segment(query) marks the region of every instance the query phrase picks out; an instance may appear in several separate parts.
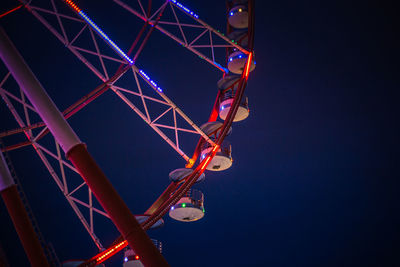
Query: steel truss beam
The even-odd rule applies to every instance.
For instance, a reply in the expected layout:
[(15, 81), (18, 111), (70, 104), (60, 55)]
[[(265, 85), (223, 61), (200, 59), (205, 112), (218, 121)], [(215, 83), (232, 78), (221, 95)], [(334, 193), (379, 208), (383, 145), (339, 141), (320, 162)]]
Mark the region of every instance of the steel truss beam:
[[(53, 10), (33, 6), (26, 3), (25, 7), (78, 58), (87, 66), (104, 85), (110, 87), (114, 93), (124, 101), (133, 110), (188, 162), (190, 158), (179, 147), (179, 133), (185, 132), (200, 135), (209, 142), (214, 145), (213, 141), (209, 139), (207, 135), (173, 102), (166, 96), (153, 80), (135, 65), (131, 65), (123, 58), (106, 55), (100, 48), (98, 42), (103, 40), (99, 38), (90, 26), (83, 20), (74, 16), (60, 13), (54, 1), (50, 0)], [(5, 82), (10, 76), (9, 72), (0, 83), (0, 94), (21, 128), (0, 133), (0, 136), (6, 136), (17, 133), (24, 133), (27, 139), (26, 144), (31, 144), (61, 191), (98, 248), (102, 251), (103, 247), (94, 230), (93, 214), (96, 213), (109, 218), (107, 213), (94, 207), (92, 193), (85, 183), (73, 187), (70, 182), (71, 177), (66, 174), (66, 168), (70, 169), (73, 173), (77, 173), (76, 169), (61, 156), (59, 144), (55, 142), (55, 153), (38, 142), (49, 131), (43, 122), (32, 122), (28, 112), (37, 112), (27, 101), (21, 89), (19, 97), (3, 88)], [(135, 77), (137, 91), (114, 85), (122, 76), (129, 73)], [(85, 31), (89, 31), (95, 50), (79, 46), (76, 41)], [(119, 63), (125, 65), (125, 70), (114, 79), (110, 78), (108, 62)], [(166, 105), (166, 110), (157, 116), (152, 116), (148, 106), (148, 100)], [(80, 30), (72, 36), (63, 21), (68, 20), (83, 24)], [(145, 95), (140, 83), (140, 79), (157, 93), (160, 99)], [(144, 112), (136, 107), (125, 94), (140, 97), (144, 108)], [(60, 33), (40, 13), (56, 16)], [(88, 191), (88, 203), (77, 197), (76, 192), (83, 190), (85, 186)], [(85, 57), (86, 54), (95, 55), (99, 61), (101, 68), (99, 69)], [(159, 123), (160, 119), (170, 112), (173, 113), (173, 121), (169, 124)], [(192, 129), (178, 126), (178, 116), (184, 119)], [(23, 106), (23, 117), (18, 113), (11, 99)], [(162, 129), (169, 129), (174, 131), (174, 140), (169, 139)], [(89, 219), (85, 218), (78, 206), (89, 209)], [(58, 162), (58, 167), (51, 164), (48, 158), (52, 158)], [(43, 127), (38, 134), (34, 135), (32, 129)], [(161, 6), (150, 18), (151, 20), (161, 10)], [(148, 23), (154, 26), (154, 20)]]
[[(30, 111), (37, 112), (30, 104), (26, 102), (26, 98), (21, 89), (19, 98), (3, 88), (0, 87), (0, 95), (21, 128), (25, 129), (23, 132), (32, 145), (35, 151), (43, 163), (58, 187), (64, 195), (72, 208), (98, 248), (100, 250), (105, 249), (94, 231), (93, 211), (101, 215), (110, 218), (104, 211), (94, 208), (92, 202), (88, 204), (81, 200), (80, 200), (74, 195), (85, 183), (75, 187), (69, 184), (69, 180), (65, 172), (65, 167), (76, 173), (76, 177), (80, 177), (76, 169), (61, 156), (60, 147), (56, 141), (55, 144), (56, 151), (55, 153), (41, 144), (34, 140), (41, 134), (35, 136), (29, 128), (31, 126), (29, 113), (25, 107), (29, 107)], [(82, 213), (77, 204), (79, 204), (89, 209), (90, 213), (89, 223)], [(23, 106), (24, 112), (24, 118), (19, 114), (11, 99)], [(49, 157), (55, 159), (58, 163), (58, 168), (53, 166), (49, 161)], [(2, 87), (6, 80), (10, 77), (9, 72), (0, 84)], [(88, 189), (89, 199), (92, 199), (92, 192)], [(55, 171), (58, 169), (61, 176)]]
[[(178, 2), (173, 0), (169, 1), (169, 5), (174, 17), (175, 21), (164, 21), (160, 20), (156, 26), (153, 17), (160, 11), (158, 10), (149, 17), (133, 8), (121, 0), (113, 0), (113, 1), (132, 14), (151, 25), (184, 47), (209, 63), (220, 70), (227, 73), (227, 69), (222, 66), (226, 63), (221, 64), (216, 61), (215, 56), (215, 48), (233, 48), (241, 51), (246, 54), (250, 54), (248, 51), (228, 38), (222, 33), (209, 25), (202, 20), (195, 14)], [(184, 32), (194, 28), (199, 29), (204, 29), (204, 31), (199, 34), (190, 42)], [(176, 9), (188, 16), (194, 20), (193, 24), (181, 23), (175, 9)], [(175, 35), (161, 26), (162, 24), (167, 25), (173, 25), (179, 27), (180, 36)], [(201, 37), (208, 33), (208, 44), (195, 44)], [(195, 48), (209, 48), (212, 56), (210, 57), (201, 52)], [(213, 40), (213, 35), (220, 40), (224, 41), (225, 44), (221, 45), (215, 44), (215, 40)], [(142, 1), (138, 0), (139, 4)]]
[[(109, 76), (106, 59), (115, 62), (123, 63), (129, 66), (129, 62), (123, 58), (119, 59), (105, 55), (100, 49), (98, 45), (98, 38), (96, 38), (91, 27), (84, 20), (68, 15), (60, 13), (52, 0), (53, 11), (31, 5), (27, 5), (28, 10), (47, 28), (74, 54), (104, 83), (111, 87), (112, 91), (135, 112), (168, 144), (187, 162), (191, 158), (179, 148), (179, 132), (196, 133), (200, 135), (211, 144), (214, 145), (214, 142), (173, 102), (164, 94), (146, 74), (134, 65), (132, 65), (133, 74), (137, 85), (138, 92), (133, 91), (125, 88), (121, 89), (112, 85), (126, 73), (123, 74), (111, 83), (107, 82)], [(193, 130), (177, 126), (176, 114), (174, 120), (167, 124), (155, 124), (150, 120), (149, 109), (145, 101), (151, 101), (161, 103), (165, 103), (172, 108), (174, 113), (178, 113)], [(76, 42), (85, 30), (89, 30), (92, 41), (95, 48), (95, 51), (77, 45)], [(82, 28), (73, 36), (69, 38), (67, 29), (62, 20), (71, 20), (82, 23)], [(140, 76), (162, 99), (158, 99), (145, 95), (140, 86), (137, 75)], [(142, 100), (144, 111), (143, 111), (133, 104), (123, 92), (127, 92), (133, 95), (139, 96)], [(58, 26), (61, 30), (61, 33), (47, 21), (44, 17), (40, 15), (40, 12), (55, 16), (57, 18)], [(84, 55), (85, 53), (97, 56), (103, 70), (98, 70)], [(173, 129), (175, 133), (174, 142), (169, 138), (162, 129)], [(165, 8), (169, 1), (167, 1), (150, 17), (153, 18)], [(153, 19), (152, 26), (155, 23)], [(1, 133), (0, 135), (5, 135), (5, 133)]]

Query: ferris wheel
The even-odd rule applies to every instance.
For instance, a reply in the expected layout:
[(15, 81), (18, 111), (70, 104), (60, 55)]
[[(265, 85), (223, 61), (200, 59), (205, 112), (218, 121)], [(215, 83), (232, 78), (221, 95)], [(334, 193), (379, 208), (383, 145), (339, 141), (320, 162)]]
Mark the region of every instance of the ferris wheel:
[[(46, 95), (29, 91), (28, 87), (34, 85), (39, 91), (43, 89), (32, 73), (33, 84), (28, 84), (26, 77), (15, 66), (13, 57), (9, 52), (14, 48), (3, 30), (1, 34), (2, 59), (9, 71), (0, 79), (0, 94), (20, 128), (0, 132), (0, 138), (21, 134), (25, 135), (26, 140), (3, 148), (3, 152), (32, 146), (60, 190), (99, 250), (97, 255), (88, 255), (87, 260), (78, 262), (69, 262), (75, 266), (94, 266), (102, 263), (128, 246), (125, 252), (126, 266), (153, 266), (167, 266), (162, 257), (158, 256), (159, 242), (151, 240), (137, 229), (149, 230), (164, 225), (163, 216), (167, 214), (177, 221), (189, 222), (200, 220), (204, 215), (204, 193), (192, 187), (205, 179), (205, 171), (224, 171), (232, 166), (232, 146), (226, 138), (232, 130), (232, 124), (246, 119), (249, 114), (248, 100), (244, 93), (250, 72), (255, 68), (254, 49), (254, 0), (230, 0), (226, 2), (226, 35), (205, 22), (207, 16), (198, 14), (186, 3), (173, 0), (161, 1), (131, 1), (115, 0), (111, 1), (127, 14), (138, 18), (141, 24), (140, 30), (129, 49), (125, 51), (116, 39), (112, 39), (92, 15), (90, 9), (84, 10), (77, 2), (69, 0), (28, 1), (21, 0), (21, 6), (33, 16), (97, 77), (99, 85), (60, 113), (55, 106), (49, 108), (44, 104)], [(169, 174), (170, 183), (163, 192), (145, 212), (133, 216), (72, 129), (65, 121), (77, 113), (107, 91), (111, 91), (136, 114), (169, 146), (176, 152), (177, 157), (183, 159), (182, 167), (172, 170)], [(210, 65), (221, 77), (215, 84), (215, 99), (207, 121), (195, 122), (169, 97), (161, 81), (155, 79), (152, 74), (142, 68), (138, 59), (153, 32), (158, 31)], [(104, 244), (96, 234), (94, 215), (111, 219), (121, 234), (112, 244)], [(184, 135), (194, 135), (198, 143), (184, 144)], [(8, 82), (14, 78), (20, 88), (7, 88)], [(83, 216), (82, 208), (89, 210), (89, 216)], [(44, 140), (54, 138), (52, 144)], [(131, 226), (137, 225), (133, 235)], [(183, 149), (184, 146), (191, 147), (189, 151)], [(76, 183), (76, 177), (84, 179)], [(100, 175), (103, 182), (97, 182)], [(60, 117), (52, 115), (58, 112)]]

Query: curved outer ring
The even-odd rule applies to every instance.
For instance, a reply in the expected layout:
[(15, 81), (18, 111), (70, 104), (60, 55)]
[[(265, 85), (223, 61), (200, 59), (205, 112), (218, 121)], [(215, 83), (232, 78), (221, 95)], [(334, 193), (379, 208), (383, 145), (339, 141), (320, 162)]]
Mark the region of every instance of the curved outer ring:
[[(142, 226), (146, 230), (167, 212), (171, 206), (175, 204), (190, 188), (196, 180), (197, 176), (201, 174), (202, 164), (199, 164), (196, 168), (191, 175), (188, 176), (182, 186), (176, 190), (174, 194), (170, 196), (170, 198), (163, 202), (152, 214), (146, 221)], [(242, 74), (241, 80), (239, 83), (239, 87), (236, 93), (232, 106), (224, 123), (222, 127), (220, 135), (216, 143), (218, 145), (220, 145), (224, 139), (230, 128), (238, 108), (246, 86), (247, 82), (245, 75), (245, 69)], [(249, 33), (249, 52), (253, 51), (254, 43), (254, 0), (249, 0)], [(215, 154), (214, 152), (211, 156), (211, 159)]]
[[(171, 206), (175, 205), (179, 200), (191, 187), (196, 181), (198, 177), (204, 171), (207, 164), (201, 164), (204, 162), (201, 162), (190, 175), (185, 178), (184, 182), (177, 183), (173, 182), (170, 184), (160, 196), (145, 213), (146, 215), (150, 215), (148, 219), (140, 225), (146, 230), (147, 230), (168, 212)], [(218, 146), (222, 143), (230, 128), (239, 106), (244, 93), (245, 88), (247, 84), (247, 78), (245, 72), (247, 68), (244, 68), (232, 106), (223, 124), (219, 137), (216, 142)], [(249, 0), (248, 4), (249, 20), (248, 35), (249, 33), (249, 50), (251, 54), (254, 46), (254, 0)], [(216, 101), (210, 117), (209, 121), (215, 121), (217, 117), (212, 115), (217, 108), (218, 101)], [(92, 266), (91, 263), (96, 260), (96, 256), (90, 259), (80, 266)], [(110, 247), (114, 246), (114, 245), (124, 241), (123, 237), (119, 236)], [(212, 150), (214, 151), (209, 157), (211, 158), (208, 162), (216, 155), (216, 150)], [(197, 150), (202, 141), (201, 137), (195, 150)], [(218, 90), (217, 99), (218, 100), (220, 90)], [(178, 188), (177, 188), (180, 184), (182, 185)]]

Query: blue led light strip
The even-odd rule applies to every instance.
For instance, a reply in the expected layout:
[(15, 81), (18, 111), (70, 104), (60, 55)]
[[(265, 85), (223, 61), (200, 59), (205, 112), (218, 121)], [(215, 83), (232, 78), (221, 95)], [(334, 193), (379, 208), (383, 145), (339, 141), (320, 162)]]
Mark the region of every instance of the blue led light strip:
[(220, 69), (226, 73), (229, 73), (229, 70), (221, 65), (215, 61), (213, 63)]
[(132, 59), (127, 56), (109, 37), (87, 16), (83, 11), (79, 11), (79, 13), (78, 14), (88, 23), (107, 41), (114, 49), (118, 54), (124, 58), (131, 64), (133, 64), (134, 63)]
[(143, 70), (139, 70), (139, 73), (142, 74), (143, 77), (151, 83), (149, 84), (152, 84), (158, 91), (162, 93), (164, 91), (157, 85), (158, 84), (154, 82)]
[(175, 0), (171, 0), (171, 1), (187, 13), (195, 18), (197, 18), (198, 20), (199, 16), (185, 6)]

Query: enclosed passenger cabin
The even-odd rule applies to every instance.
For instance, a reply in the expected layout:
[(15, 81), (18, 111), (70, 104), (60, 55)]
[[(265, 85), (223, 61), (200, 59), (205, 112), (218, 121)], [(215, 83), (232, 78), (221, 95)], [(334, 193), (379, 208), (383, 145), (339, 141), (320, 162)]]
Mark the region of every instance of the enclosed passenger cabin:
[[(228, 28), (229, 34), (226, 36), (235, 43), (236, 43), (244, 49), (248, 49), (248, 14), (247, 9), (248, 5), (248, 1), (241, 0), (229, 1), (231, 8), (228, 15), (228, 23), (234, 28)], [(248, 55), (236, 48), (233, 48), (228, 51), (228, 63), (227, 63), (229, 71), (235, 74), (240, 74), (242, 73), (248, 58)], [(250, 66), (250, 71), (254, 71), (255, 66), (254, 54)]]
[[(227, 75), (218, 81), (218, 87), (221, 91), (219, 102), (219, 117), (223, 120), (225, 120), (229, 112), (235, 97), (239, 84), (240, 76), (236, 75)], [(243, 95), (236, 114), (233, 121), (235, 122), (243, 120), (247, 118), (249, 114), (248, 98), (244, 95)]]
[[(229, 71), (235, 74), (242, 74), (244, 68), (247, 61), (248, 55), (244, 53), (236, 48), (232, 48), (227, 52), (229, 53), (228, 60), (228, 67)], [(248, 33), (247, 29), (245, 30), (235, 30), (231, 32), (227, 35), (227, 37), (245, 49), (248, 49)], [(250, 72), (254, 70), (255, 66), (255, 64), (254, 55), (253, 55), (251, 64), (250, 65)]]
[[(224, 140), (217, 151), (215, 155), (210, 162), (206, 168), (207, 170), (214, 171), (222, 171), (227, 169), (231, 167), (232, 165), (232, 158), (231, 154), (232, 150), (230, 143)], [(207, 156), (213, 150), (213, 146), (207, 142), (203, 144), (201, 152), (201, 160), (204, 160)]]
[[(244, 53), (240, 51), (236, 50), (229, 55), (228, 60), (228, 67), (229, 71), (235, 74), (242, 74), (243, 71), (247, 62), (248, 57), (249, 56)], [(251, 61), (249, 70), (250, 72), (254, 70), (255, 69), (255, 65), (254, 56)]]
[(191, 222), (196, 221), (204, 217), (204, 196), (202, 192), (198, 190), (194, 189), (189, 189), (186, 193), (175, 205), (170, 208), (169, 215), (172, 219), (179, 221), (186, 222)]
[(243, 29), (248, 27), (248, 8), (247, 1), (233, 1), (233, 7), (229, 10), (228, 17), (228, 21), (231, 26), (238, 29)]
[[(231, 145), (225, 139), (218, 149), (214, 157), (210, 161), (206, 168), (207, 170), (216, 171), (221, 171), (227, 169), (232, 166)], [(209, 136), (209, 138), (215, 142), (218, 138), (220, 134), (220, 130), (222, 129), (223, 123), (216, 121), (214, 122), (208, 122), (204, 124), (200, 127), (205, 134)], [(205, 141), (202, 145), (201, 150), (200, 161), (206, 160), (206, 157), (211, 154), (211, 153), (214, 148), (211, 144)], [(232, 128), (230, 128), (227, 135), (231, 134)]]
[[(128, 248), (125, 249), (124, 254), (124, 258), (123, 267), (144, 267), (144, 266), (140, 260), (140, 256), (135, 253), (134, 250), (128, 247)], [(162, 244), (160, 241), (153, 239), (151, 239), (153, 243), (160, 252), (161, 254), (162, 252)]]
[[(189, 168), (179, 168), (169, 173), (169, 177), (172, 182), (178, 182), (184, 179), (194, 172), (193, 171), (193, 170)], [(196, 183), (202, 182), (205, 178), (205, 174), (203, 173), (197, 178)]]

